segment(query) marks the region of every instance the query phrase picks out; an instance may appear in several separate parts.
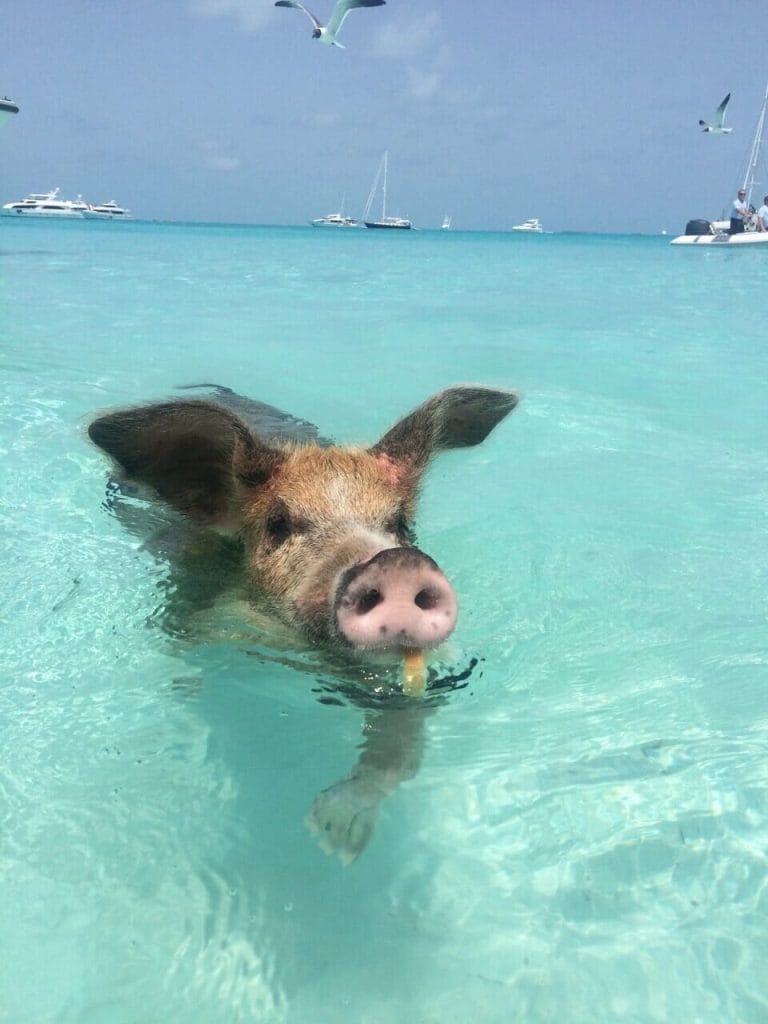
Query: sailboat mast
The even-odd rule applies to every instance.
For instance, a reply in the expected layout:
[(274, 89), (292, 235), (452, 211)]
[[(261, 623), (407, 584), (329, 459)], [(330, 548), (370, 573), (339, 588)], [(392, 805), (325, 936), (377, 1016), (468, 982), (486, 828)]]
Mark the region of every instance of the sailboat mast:
[(388, 151), (385, 151), (383, 165), (383, 179), (382, 202), (382, 221), (386, 221), (386, 208), (387, 186), (388, 162)]
[(747, 191), (747, 205), (751, 203), (752, 193), (755, 183), (755, 169), (758, 163), (763, 136), (763, 131), (767, 106), (768, 108), (768, 84), (767, 84), (762, 107), (757, 126), (747, 167), (743, 184), (743, 188)]

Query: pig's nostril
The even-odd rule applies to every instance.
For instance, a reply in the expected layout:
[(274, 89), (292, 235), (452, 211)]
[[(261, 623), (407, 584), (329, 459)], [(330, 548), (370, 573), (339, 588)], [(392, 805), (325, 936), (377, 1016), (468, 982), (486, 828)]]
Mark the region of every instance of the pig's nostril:
[(437, 594), (432, 590), (425, 588), (418, 592), (414, 599), (416, 606), (422, 610), (427, 611), (435, 608), (438, 602)]
[(358, 615), (366, 615), (381, 603), (383, 598), (379, 590), (372, 588), (360, 596), (356, 603), (355, 608)]

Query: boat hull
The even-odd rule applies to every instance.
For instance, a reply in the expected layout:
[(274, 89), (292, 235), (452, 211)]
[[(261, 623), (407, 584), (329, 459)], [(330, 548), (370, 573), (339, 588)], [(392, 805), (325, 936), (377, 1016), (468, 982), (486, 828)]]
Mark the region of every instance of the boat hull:
[(311, 221), (311, 226), (321, 228), (357, 228), (361, 226), (356, 220), (348, 219), (342, 221), (334, 219), (319, 218)]
[(82, 211), (76, 210), (55, 210), (13, 209), (1, 208), (0, 215), (5, 216), (22, 216), (26, 218), (43, 218), (66, 219), (84, 219), (84, 215)]
[(671, 240), (669, 245), (708, 246), (727, 246), (732, 247), (768, 245), (768, 232), (746, 232), (730, 235), (724, 232), (718, 232), (699, 235), (681, 235)]
[(14, 103), (6, 98), (0, 99), (0, 125), (19, 112), (19, 107)]
[(409, 222), (403, 223), (369, 222), (365, 221), (365, 228), (392, 230), (411, 230), (412, 226)]

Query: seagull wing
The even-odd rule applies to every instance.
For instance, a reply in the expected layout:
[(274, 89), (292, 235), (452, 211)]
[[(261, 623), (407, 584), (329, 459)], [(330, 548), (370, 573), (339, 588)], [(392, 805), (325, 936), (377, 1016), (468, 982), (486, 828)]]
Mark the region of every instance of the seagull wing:
[(730, 93), (728, 93), (720, 104), (715, 113), (714, 123), (716, 127), (722, 128), (724, 122), (725, 112), (730, 99)]
[(385, 0), (337, 0), (327, 26), (328, 33), (333, 37), (337, 34), (341, 27), (343, 22), (350, 10), (357, 8), (381, 6), (385, 4)]
[(316, 29), (321, 29), (322, 25), (314, 14), (307, 9), (304, 5), (296, 0), (276, 0), (275, 6), (279, 7), (294, 8), (302, 11), (309, 17)]

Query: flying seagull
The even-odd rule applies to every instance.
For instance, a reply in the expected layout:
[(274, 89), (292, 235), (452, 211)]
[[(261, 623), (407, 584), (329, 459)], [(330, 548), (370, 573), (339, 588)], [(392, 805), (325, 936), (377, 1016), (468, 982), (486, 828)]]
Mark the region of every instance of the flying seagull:
[(314, 27), (312, 37), (324, 43), (344, 48), (335, 38), (350, 10), (357, 8), (381, 6), (385, 4), (385, 0), (337, 0), (327, 25), (323, 26), (315, 15), (297, 0), (276, 0), (275, 6), (300, 9), (310, 18)]
[(717, 109), (712, 124), (700, 119), (699, 123), (704, 133), (725, 134), (730, 133), (733, 129), (723, 127), (726, 108), (730, 99), (730, 93), (728, 93), (723, 100)]

